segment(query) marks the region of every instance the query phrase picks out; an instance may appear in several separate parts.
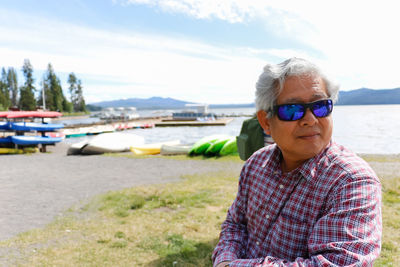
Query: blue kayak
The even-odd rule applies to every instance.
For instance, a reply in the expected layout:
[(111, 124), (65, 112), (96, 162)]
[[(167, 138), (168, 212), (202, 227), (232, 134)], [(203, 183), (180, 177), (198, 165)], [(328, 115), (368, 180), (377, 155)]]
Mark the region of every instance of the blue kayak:
[(11, 130), (20, 131), (34, 131), (47, 132), (54, 131), (65, 127), (64, 126), (63, 124), (39, 123), (25, 122), (11, 122), (9, 126)]
[(7, 144), (12, 143), (12, 138), (13, 137), (10, 136), (6, 137), (0, 138), (0, 144)]
[(8, 130), (9, 128), (9, 123), (4, 121), (0, 122), (0, 129), (4, 130)]
[(43, 144), (48, 145), (57, 143), (62, 141), (62, 138), (60, 137), (53, 137), (43, 136), (45, 137), (39, 136), (11, 136), (12, 142), (18, 145), (32, 145)]

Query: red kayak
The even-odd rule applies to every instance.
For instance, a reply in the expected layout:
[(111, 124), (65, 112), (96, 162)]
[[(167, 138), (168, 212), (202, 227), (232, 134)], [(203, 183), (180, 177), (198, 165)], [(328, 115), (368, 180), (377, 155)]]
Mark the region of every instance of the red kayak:
[(2, 111), (4, 112), (0, 112), (0, 117), (7, 118), (50, 118), (61, 117), (62, 115), (62, 113), (53, 111)]

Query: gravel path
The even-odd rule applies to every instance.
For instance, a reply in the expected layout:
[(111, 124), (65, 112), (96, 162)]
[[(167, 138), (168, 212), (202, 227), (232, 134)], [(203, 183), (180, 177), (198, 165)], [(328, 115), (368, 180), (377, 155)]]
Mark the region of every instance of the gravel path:
[(24, 231), (44, 226), (64, 211), (75, 204), (101, 193), (139, 185), (160, 183), (176, 181), (183, 175), (209, 172), (229, 169), (239, 174), (242, 163), (189, 160), (182, 161), (159, 157), (136, 159), (123, 157), (101, 156), (66, 156), (67, 145), (57, 143), (57, 147), (47, 147), (51, 153), (38, 153), (30, 155), (0, 155), (1, 174), (0, 179), (0, 240), (4, 240)]

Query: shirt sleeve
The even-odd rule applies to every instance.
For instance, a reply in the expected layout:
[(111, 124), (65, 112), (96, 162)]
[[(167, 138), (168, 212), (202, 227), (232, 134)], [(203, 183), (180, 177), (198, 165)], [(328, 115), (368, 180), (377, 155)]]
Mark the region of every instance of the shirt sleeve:
[[(266, 257), (262, 264), (255, 264), (251, 266), (372, 266), (373, 262), (379, 255), (381, 244), (382, 221), (381, 218), (381, 185), (376, 179), (368, 178), (361, 178), (357, 179), (344, 179), (343, 183), (336, 190), (332, 191), (327, 204), (327, 208), (324, 216), (319, 219), (314, 226), (308, 242), (308, 248), (310, 257), (308, 259), (298, 258), (292, 262), (272, 257)], [(230, 266), (241, 266), (239, 262), (238, 265), (233, 264)]]
[(241, 258), (245, 256), (248, 233), (247, 235), (247, 224), (245, 215), (247, 206), (247, 185), (245, 184), (246, 168), (245, 166), (241, 172), (240, 176), (237, 196), (228, 211), (226, 219), (221, 226), (221, 231), (219, 241), (213, 253), (212, 259), (215, 267), (219, 263), (225, 261), (232, 261)]

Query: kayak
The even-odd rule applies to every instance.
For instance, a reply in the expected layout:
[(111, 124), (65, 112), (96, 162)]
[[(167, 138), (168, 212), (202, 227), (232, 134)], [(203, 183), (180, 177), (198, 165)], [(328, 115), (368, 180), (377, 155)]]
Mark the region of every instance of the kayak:
[(218, 140), (213, 141), (206, 151), (205, 150), (204, 155), (209, 156), (213, 156), (217, 155), (222, 148), (225, 144), (226, 143), (233, 137), (230, 136), (225, 136), (227, 137), (223, 137), (216, 139)]
[(65, 127), (64, 126), (63, 124), (43, 123), (22, 122), (10, 122), (9, 126), (11, 130), (20, 131), (36, 131), (47, 132), (54, 131)]
[(0, 112), (0, 117), (9, 118), (50, 118), (61, 117), (62, 115), (62, 113), (53, 111), (2, 111), (4, 112)]
[(12, 143), (12, 139), (11, 136), (6, 137), (0, 138), (0, 144), (7, 144)]
[(60, 137), (36, 136), (11, 136), (12, 141), (14, 144), (21, 145), (34, 145), (43, 144), (47, 145), (54, 144), (63, 140), (64, 139)]
[(86, 136), (88, 131), (87, 131), (86, 127), (84, 128), (79, 128), (69, 129), (71, 128), (63, 129), (62, 131), (66, 138), (77, 137), (79, 137)]
[(0, 154), (19, 154), (30, 153), (34, 153), (38, 151), (38, 149), (33, 147), (28, 147), (26, 148), (21, 149), (11, 148), (0, 148)]
[(226, 137), (226, 135), (211, 135), (202, 138), (194, 144), (189, 152), (189, 155), (199, 155), (204, 153), (210, 146), (212, 144), (218, 139)]
[(82, 154), (86, 154), (90, 155), (92, 154), (113, 153), (124, 152), (129, 151), (131, 146), (141, 145), (144, 144), (144, 137), (134, 134), (114, 132), (112, 133), (103, 133), (96, 136), (89, 140), (87, 144), (81, 149)]
[(163, 155), (187, 155), (189, 152), (192, 146), (190, 145), (171, 145), (163, 144), (161, 147), (160, 154)]
[(67, 155), (78, 155), (82, 153), (82, 149), (88, 144), (88, 140), (86, 140), (70, 145), (67, 151)]
[(230, 154), (234, 154), (238, 152), (236, 140), (236, 137), (233, 137), (227, 141), (219, 152), (219, 155), (222, 156), (228, 155)]
[(140, 146), (133, 146), (130, 148), (131, 152), (135, 154), (136, 155), (151, 155), (160, 154), (161, 150), (161, 147), (164, 145), (179, 145), (181, 141), (177, 140), (172, 140), (174, 141), (169, 141), (157, 143), (148, 144), (144, 144)]
[(9, 130), (9, 123), (7, 122), (2, 121), (1, 123), (0, 121), (0, 129), (5, 130)]

